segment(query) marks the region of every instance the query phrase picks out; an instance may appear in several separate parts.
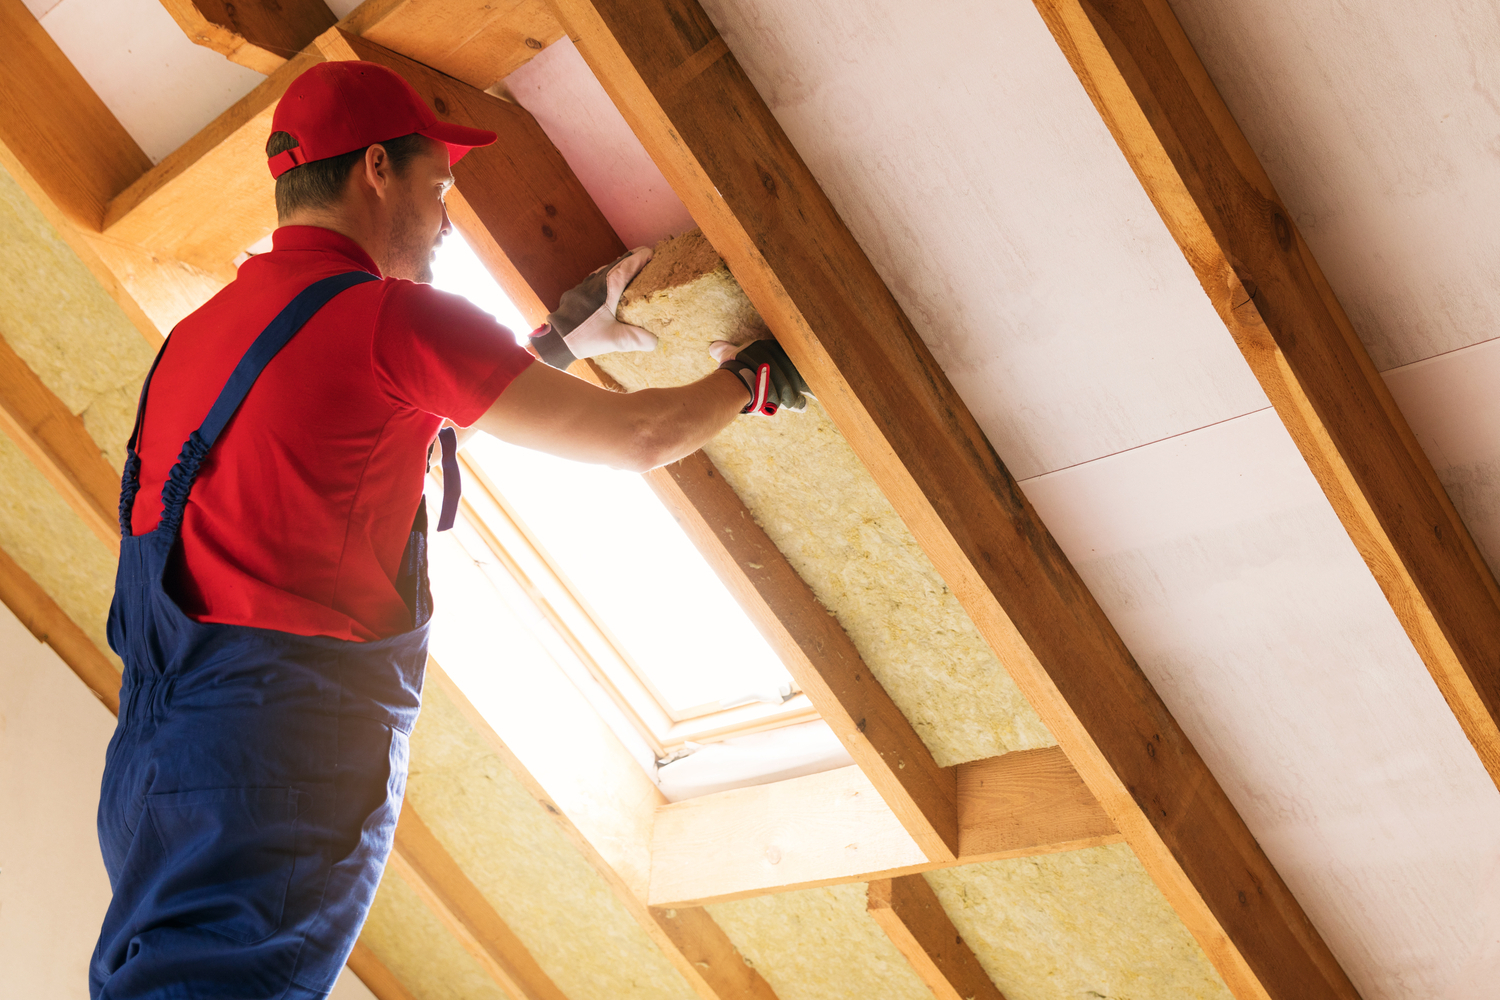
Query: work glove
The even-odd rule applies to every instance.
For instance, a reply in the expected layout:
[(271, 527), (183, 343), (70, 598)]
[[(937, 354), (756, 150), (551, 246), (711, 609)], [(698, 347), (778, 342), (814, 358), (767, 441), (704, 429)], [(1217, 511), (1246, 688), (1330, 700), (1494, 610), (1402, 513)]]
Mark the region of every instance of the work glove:
[(727, 341), (717, 341), (710, 345), (709, 354), (720, 362), (719, 368), (731, 371), (745, 384), (751, 398), (741, 413), (774, 416), (781, 408), (800, 413), (806, 409), (807, 399), (813, 397), (807, 384), (781, 346), (766, 331), (761, 338), (739, 347)]
[(549, 315), (545, 324), (532, 333), (530, 342), (540, 359), (554, 368), (565, 369), (575, 360), (613, 352), (654, 350), (658, 339), (648, 331), (617, 321), (615, 312), (624, 289), (652, 257), (652, 248), (641, 247), (594, 271), (578, 285), (561, 296), (557, 310)]

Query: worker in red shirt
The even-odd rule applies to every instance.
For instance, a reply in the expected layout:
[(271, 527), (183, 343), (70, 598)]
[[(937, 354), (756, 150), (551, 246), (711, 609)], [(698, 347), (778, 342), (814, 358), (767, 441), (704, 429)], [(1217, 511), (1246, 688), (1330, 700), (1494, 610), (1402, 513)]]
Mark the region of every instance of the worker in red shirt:
[[(575, 460), (643, 470), (679, 459), (702, 446), (738, 414), (802, 408), (806, 386), (773, 339), (727, 349), (720, 369), (694, 384), (622, 394), (601, 389), (534, 360), (488, 313), (429, 285), (434, 248), (451, 229), (443, 204), (453, 162), (496, 135), (441, 122), (404, 79), (375, 63), (329, 62), (294, 81), (278, 105), (268, 148), (280, 222), (271, 251), (245, 262), (236, 280), (175, 328), (146, 378), (126, 464), (120, 509), (122, 548), (108, 637), (125, 664), (117, 729), (107, 753), (98, 818), (101, 846), (114, 893), (91, 966), (92, 998), (312, 999), (328, 994), (360, 931), (390, 851), (407, 772), (407, 739), (419, 709), (431, 606), (426, 574), (425, 471), (435, 437), (446, 452), (442, 529), (457, 509), (453, 424)], [(575, 357), (654, 346), (650, 335), (614, 320), (620, 291), (650, 253), (643, 250), (604, 267), (569, 294), (532, 341), (543, 360), (563, 367)]]

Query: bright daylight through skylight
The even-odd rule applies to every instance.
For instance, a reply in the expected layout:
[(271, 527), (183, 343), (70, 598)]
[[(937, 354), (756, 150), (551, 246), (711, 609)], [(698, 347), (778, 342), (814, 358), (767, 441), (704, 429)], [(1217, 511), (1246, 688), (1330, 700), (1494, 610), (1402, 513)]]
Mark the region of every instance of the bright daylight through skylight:
[[(639, 475), (567, 461), (477, 435), (466, 446), (470, 458), (483, 469), (605, 625), (616, 636), (671, 712), (683, 713), (752, 701), (778, 702), (793, 689), (784, 666)], [(434, 265), (434, 286), (464, 295), (523, 337), (530, 327), (457, 232), (447, 237)]]

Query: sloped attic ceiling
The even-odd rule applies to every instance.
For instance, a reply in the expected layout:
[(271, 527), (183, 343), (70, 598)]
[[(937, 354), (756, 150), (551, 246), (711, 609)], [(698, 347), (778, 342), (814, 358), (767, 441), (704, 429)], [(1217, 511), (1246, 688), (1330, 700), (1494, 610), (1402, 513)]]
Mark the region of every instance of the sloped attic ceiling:
[[(1478, 998), (1499, 971), (1500, 796), (1390, 605), (1034, 6), (706, 0), (707, 14), (975, 419), (1362, 997)], [(1491, 567), (1500, 556), (1494, 404), (1496, 289), (1494, 109), (1500, 20), (1492, 9), (1460, 3), (1219, 5), (1177, 0), (1175, 12)], [(433, 693), (415, 741), (411, 804), (448, 854), (564, 997), (709, 995), (629, 884), (649, 847), (622, 835), (614, 855), (543, 774), (544, 755), (500, 750), (443, 690)], [(1218, 996), (1226, 987), (1126, 843), (932, 871), (927, 876), (952, 923), (1009, 998)], [(485, 87), (498, 81), (536, 116), (611, 224), (628, 242), (649, 241), (692, 225), (571, 42), (547, 36), (534, 61), (485, 80), (484, 48), (457, 25), (551, 16), (542, 5), (407, 1), (366, 36)], [(57, 227), (18, 185), (4, 197), (4, 339), (87, 430), (116, 471), (131, 399), (151, 350)], [(111, 5), (115, 39), (88, 0), (26, 4), (153, 160), (185, 143), (262, 78), (186, 41), (154, 1)], [(781, 998), (923, 994), (924, 985), (865, 912), (861, 881), (710, 903), (706, 910), (765, 988)], [(3, 549), (101, 647), (112, 555), (17, 447), (0, 440), (7, 487), (0, 532)], [(464, 943), (464, 923), (393, 873), (365, 933), (368, 946), (414, 997), (523, 995)], [(1054, 741), (1005, 677), (952, 689), (916, 670), (900, 681), (860, 648), (939, 763), (947, 766)], [(739, 492), (795, 565), (794, 549), (745, 489)], [(989, 742), (964, 741), (977, 716)]]

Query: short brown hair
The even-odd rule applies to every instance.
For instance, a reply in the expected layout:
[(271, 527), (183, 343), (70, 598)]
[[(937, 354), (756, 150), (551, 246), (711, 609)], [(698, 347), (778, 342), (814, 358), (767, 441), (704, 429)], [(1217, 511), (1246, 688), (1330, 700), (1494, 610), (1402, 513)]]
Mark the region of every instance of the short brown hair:
[[(287, 171), (276, 179), (275, 199), (278, 216), (286, 217), (303, 208), (323, 208), (338, 201), (355, 165), (363, 160), (368, 146), (336, 156), (301, 164)], [(418, 134), (413, 133), (379, 143), (386, 151), (396, 176), (403, 176), (411, 162), (432, 140)], [(268, 158), (298, 146), (299, 141), (288, 132), (278, 130), (270, 136), (265, 149)]]

